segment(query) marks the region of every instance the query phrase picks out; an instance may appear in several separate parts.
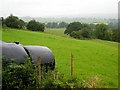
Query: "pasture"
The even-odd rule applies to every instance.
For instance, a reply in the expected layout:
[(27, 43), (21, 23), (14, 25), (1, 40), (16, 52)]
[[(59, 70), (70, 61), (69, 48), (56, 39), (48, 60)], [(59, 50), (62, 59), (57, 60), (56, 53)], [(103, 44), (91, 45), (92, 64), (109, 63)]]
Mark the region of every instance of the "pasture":
[(46, 46), (52, 50), (55, 56), (56, 64), (56, 68), (59, 72), (60, 73), (64, 74), (66, 78), (70, 78), (70, 54), (73, 53), (74, 57), (74, 77), (76, 77), (81, 81), (89, 81), (90, 78), (96, 76), (99, 80), (98, 87), (107, 88), (117, 88), (118, 86), (118, 43), (109, 41), (97, 40), (79, 40), (71, 38), (68, 38), (68, 36), (63, 34), (64, 30), (64, 28), (62, 29), (46, 29), (45, 32), (35, 32), (24, 30), (20, 30), (7, 28), (3, 28), (2, 33), (2, 40), (7, 42), (11, 42), (18, 41), (22, 44), (25, 45), (35, 45)]
[(46, 33), (59, 36), (66, 37), (70, 37), (68, 36), (65, 34), (64, 35), (65, 28), (46, 28), (45, 30), (45, 34)]

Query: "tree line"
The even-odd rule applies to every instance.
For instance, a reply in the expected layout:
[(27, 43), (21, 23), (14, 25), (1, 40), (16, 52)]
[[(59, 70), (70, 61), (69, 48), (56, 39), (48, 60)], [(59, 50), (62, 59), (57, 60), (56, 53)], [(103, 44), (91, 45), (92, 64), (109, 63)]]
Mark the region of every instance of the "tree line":
[(15, 28), (20, 29), (27, 29), (33, 31), (39, 31), (43, 32), (45, 28), (44, 24), (36, 21), (34, 20), (29, 21), (28, 23), (23, 21), (24, 20), (20, 19), (16, 16), (13, 16), (11, 13), (11, 15), (4, 19), (2, 16), (2, 26), (5, 27)]
[(120, 31), (119, 31), (117, 26), (116, 29), (113, 29), (109, 30), (109, 25), (103, 24), (105, 23), (98, 24), (94, 25), (96, 24), (84, 24), (83, 22), (83, 24), (79, 22), (73, 22), (69, 24), (64, 32), (64, 34), (70, 35), (72, 37), (78, 39), (99, 39), (103, 40), (116, 41), (116, 42), (120, 41), (120, 36), (119, 38), (120, 32)]
[(2, 16), (2, 26), (6, 26), (12, 28), (22, 29), (26, 29), (34, 31), (42, 31), (43, 32), (46, 26), (46, 28), (66, 28), (68, 24), (69, 23), (63, 22), (58, 23), (56, 22), (49, 22), (45, 24), (46, 23), (42, 23), (35, 21), (37, 20), (32, 20), (28, 22), (24, 22), (21, 18), (20, 20), (17, 16), (13, 16), (11, 13), (11, 15), (4, 19)]
[(4, 19), (4, 18), (1, 19), (3, 28), (4, 26), (12, 28), (23, 29), (27, 29), (33, 31), (39, 31), (44, 32), (45, 28), (45, 27), (50, 28), (66, 28), (66, 31), (65, 29), (64, 34), (70, 35), (71, 37), (79, 39), (93, 39), (91, 38), (96, 39), (106, 40), (113, 41), (120, 41), (120, 36), (119, 38), (120, 32), (120, 30), (119, 32), (117, 24), (114, 25), (114, 23), (109, 23), (108, 25), (103, 23), (97, 24), (89, 24), (77, 22), (73, 22), (69, 24), (65, 22), (59, 22), (61, 23), (55, 22), (49, 22), (45, 24), (46, 23), (42, 23), (35, 21), (37, 20), (32, 20), (28, 22), (24, 22), (21, 18), (20, 20), (17, 16), (13, 16), (11, 13), (11, 15)]
[(48, 28), (66, 28), (68, 25), (68, 23), (62, 21), (62, 22), (59, 23), (55, 22), (49, 22), (44, 25)]

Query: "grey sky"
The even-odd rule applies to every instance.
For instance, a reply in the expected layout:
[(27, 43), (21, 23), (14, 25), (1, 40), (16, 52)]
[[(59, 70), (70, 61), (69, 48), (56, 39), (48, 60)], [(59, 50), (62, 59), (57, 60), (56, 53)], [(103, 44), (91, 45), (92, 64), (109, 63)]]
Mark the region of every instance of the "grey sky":
[(95, 14), (113, 14), (117, 15), (118, 11), (118, 1), (120, 0), (0, 0), (2, 9), (0, 15), (0, 16), (4, 16), (4, 17), (8, 16), (12, 13), (14, 15), (16, 15), (20, 17), (25, 16), (37, 17), (41, 17), (60, 16), (85, 16)]

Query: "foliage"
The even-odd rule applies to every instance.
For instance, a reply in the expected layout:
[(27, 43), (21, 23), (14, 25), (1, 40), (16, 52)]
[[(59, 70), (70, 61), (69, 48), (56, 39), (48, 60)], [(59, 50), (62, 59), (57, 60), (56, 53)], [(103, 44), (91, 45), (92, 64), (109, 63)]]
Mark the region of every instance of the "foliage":
[(84, 28), (81, 30), (77, 31), (73, 31), (70, 35), (71, 37), (79, 39), (82, 39), (89, 38), (87, 39), (91, 38), (91, 30), (89, 30), (85, 28)]
[(81, 30), (82, 26), (83, 25), (79, 22), (72, 22), (74, 23), (70, 23), (67, 27), (64, 33), (67, 34), (69, 34), (73, 32), (74, 31), (76, 31)]
[(28, 22), (27, 27), (28, 30), (36, 31), (40, 31), (43, 32), (45, 28), (43, 24), (38, 22), (34, 20), (32, 20)]
[[(2, 76), (3, 74), (2, 83), (2, 89), (24, 89), (22, 90), (27, 89), (32, 89), (30, 88), (37, 89), (42, 88), (46, 89), (59, 88), (72, 88), (77, 86), (82, 87), (78, 85), (78, 81), (75, 80), (78, 80), (74, 78), (72, 79), (67, 80), (64, 76), (64, 75), (59, 73), (57, 70), (53, 71), (49, 70), (46, 74), (46, 72), (44, 72), (45, 67), (43, 67), (39, 68), (38, 65), (39, 64), (35, 65), (32, 64), (30, 59), (26, 59), (25, 63), (23, 64), (18, 65), (17, 63), (10, 60), (3, 59), (3, 63)], [(40, 71), (40, 77), (38, 72), (38, 71)]]
[(19, 22), (19, 27), (20, 29), (24, 29), (25, 27), (25, 22), (24, 21), (20, 19)]
[(25, 25), (24, 21), (20, 19), (16, 16), (13, 16), (12, 14), (4, 20), (3, 24), (4, 24), (8, 27), (14, 28), (23, 29)]
[[(114, 29), (108, 30), (108, 25), (101, 23), (103, 24), (95, 24), (97, 25), (91, 24), (84, 24), (86, 23), (80, 24), (82, 25), (80, 30), (79, 28), (78, 30), (73, 27), (75, 27), (74, 23), (76, 23), (74, 22), (70, 24), (69, 24), (64, 33), (67, 34), (69, 34), (71, 37), (79, 39), (92, 39), (90, 38), (95, 39), (99, 39), (103, 40), (116, 41), (116, 42), (120, 41), (120, 38), (118, 37), (119, 35), (117, 34), (120, 34), (117, 28), (115, 31)], [(72, 27), (71, 29), (67, 29), (71, 27)], [(78, 26), (80, 27), (80, 25)]]
[(81, 33), (82, 37), (87, 38), (91, 38), (91, 30), (86, 28), (83, 28), (81, 31)]
[(97, 24), (96, 27), (96, 38), (100, 39), (105, 40), (105, 35), (107, 32), (106, 33), (107, 29), (107, 25), (103, 24)]
[(71, 37), (81, 39), (82, 38), (80, 29), (79, 31), (74, 31), (71, 33), (70, 34)]
[(96, 25), (94, 24), (89, 24), (89, 27), (94, 30)]
[(109, 30), (118, 29), (118, 22), (115, 22), (113, 19), (111, 23), (110, 21), (108, 25)]
[(68, 23), (64, 22), (60, 22), (58, 27), (61, 28), (66, 28), (68, 25)]
[(92, 24), (87, 24), (83, 23), (82, 25), (82, 29), (86, 29), (90, 30), (94, 28), (94, 25)]
[[(6, 61), (4, 58), (3, 60), (3, 64), (2, 69), (3, 67), (2, 73), (2, 77), (3, 75), (2, 80), (2, 88), (5, 89), (20, 88), (22, 88), (20, 89), (33, 86), (35, 85), (34, 81), (35, 83), (34, 76), (34, 69), (32, 63), (30, 63), (30, 59), (26, 59), (26, 60), (25, 64), (21, 64), (19, 65), (15, 62), (8, 60)], [(8, 62), (9, 61), (11, 62)]]
[(48, 22), (45, 26), (48, 28), (66, 28), (68, 24), (65, 22), (59, 22), (61, 23), (55, 22)]
[(112, 30), (112, 41), (115, 41), (120, 42), (120, 30), (116, 29), (114, 30)]
[(66, 29), (64, 33), (66, 34), (70, 34), (71, 37), (80, 39), (91, 38), (92, 37), (91, 34), (92, 36), (91, 32), (92, 34), (91, 28), (93, 27), (92, 23), (91, 25), (87, 24), (83, 24), (85, 23), (81, 24), (80, 22), (72, 22), (74, 23), (70, 23)]
[(54, 22), (48, 22), (46, 25), (47, 28), (58, 28), (58, 23)]

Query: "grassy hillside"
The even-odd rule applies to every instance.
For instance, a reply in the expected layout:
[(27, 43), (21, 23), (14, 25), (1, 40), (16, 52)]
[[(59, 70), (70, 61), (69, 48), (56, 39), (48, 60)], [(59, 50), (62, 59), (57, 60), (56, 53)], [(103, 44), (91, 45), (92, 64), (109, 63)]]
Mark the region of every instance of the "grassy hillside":
[(23, 30), (9, 29), (4, 29), (2, 33), (2, 40), (5, 41), (9, 42), (18, 41), (22, 44), (25, 45), (40, 45), (49, 47), (53, 52), (55, 56), (56, 62), (56, 67), (60, 73), (64, 74), (66, 78), (69, 78), (70, 76), (70, 57), (71, 51), (74, 55), (74, 76), (79, 78), (79, 80), (83, 80), (88, 81), (91, 77), (98, 76), (96, 77), (100, 80), (99, 81), (98, 87), (107, 87), (111, 88), (114, 87), (118, 87), (118, 52), (117, 43), (108, 41), (96, 40), (79, 40), (68, 38), (58, 36), (45, 33), (28, 31)]
[(70, 37), (68, 36), (65, 34), (64, 35), (65, 28), (46, 28), (45, 30), (45, 34), (46, 33), (59, 36), (66, 37)]

